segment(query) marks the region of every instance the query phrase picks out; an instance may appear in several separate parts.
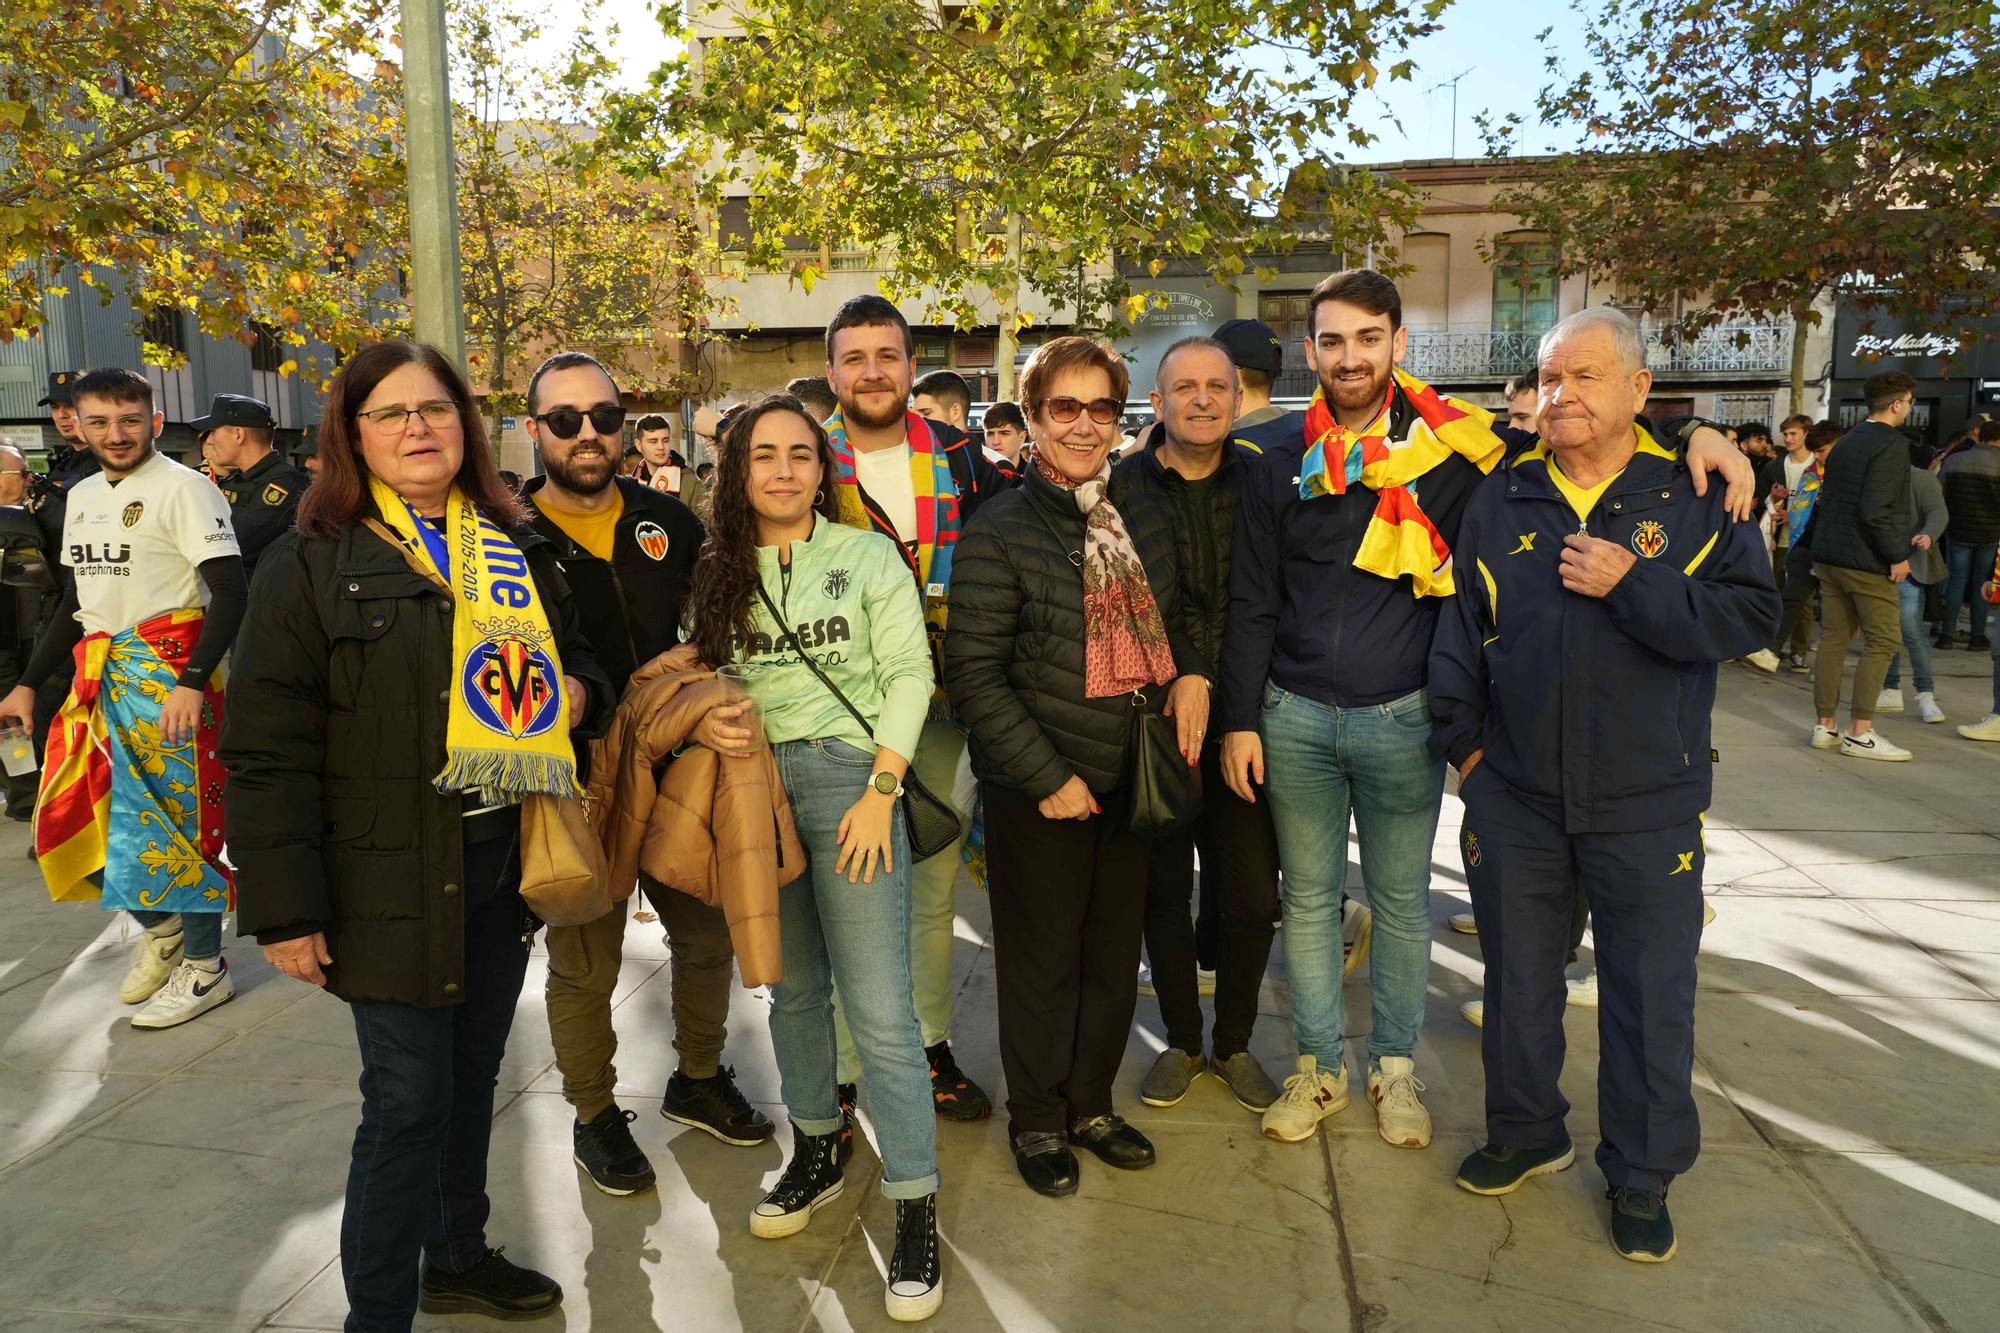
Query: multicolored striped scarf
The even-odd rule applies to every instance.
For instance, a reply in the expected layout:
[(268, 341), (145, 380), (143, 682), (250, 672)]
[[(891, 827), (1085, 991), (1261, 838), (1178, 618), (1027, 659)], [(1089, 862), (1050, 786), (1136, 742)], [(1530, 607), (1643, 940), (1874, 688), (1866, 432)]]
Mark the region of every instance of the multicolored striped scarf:
[[(943, 705), (942, 652), (948, 617), (948, 599), (953, 557), (961, 526), (959, 492), (945, 450), (938, 443), (927, 420), (912, 412), (905, 415), (905, 432), (909, 448), (917, 528), (913, 573), (919, 585), (938, 690), (936, 703)], [(871, 510), (861, 491), (854, 456), (839, 407), (824, 422), (835, 467), (835, 494), (840, 520), (845, 525), (886, 534), (910, 558), (900, 535), (879, 508)]]
[(1822, 480), (1819, 463), (1813, 462), (1801, 476), (1797, 490), (1788, 498), (1788, 541), (1795, 546), (1801, 541), (1822, 486)]
[(159, 714), (200, 634), (205, 612), (191, 608), (166, 612), (118, 634), (90, 633), (74, 649), (76, 673), (69, 696), (49, 732), (35, 826), (37, 860), (53, 901), (81, 901), (101, 894), (107, 909), (221, 913), (234, 909), (233, 874), (221, 858), (225, 771), (216, 757), (225, 694), (219, 670), (203, 688), (203, 703), (193, 737), (175, 746), (161, 740)]
[[(1316, 391), (1305, 413), (1304, 436), (1308, 446), (1301, 467), (1298, 491), (1302, 500), (1345, 493), (1351, 485), (1362, 484), (1377, 494), (1377, 507), (1353, 563), (1354, 567), (1390, 580), (1410, 576), (1415, 596), (1449, 596), (1454, 590), (1450, 549), (1409, 486), (1455, 452), (1488, 473), (1501, 461), (1506, 446), (1492, 434), (1493, 413), (1481, 407), (1437, 394), (1429, 385), (1394, 367), (1391, 387), (1377, 416), (1365, 430), (1354, 432), (1337, 423), (1321, 389)], [(1400, 392), (1418, 416), (1404, 440), (1389, 439), (1395, 396)]]
[(1057, 487), (1074, 494), (1077, 506), (1086, 519), (1082, 561), (1085, 643), (1085, 698), (1099, 698), (1131, 693), (1150, 684), (1168, 684), (1178, 674), (1155, 595), (1124, 520), (1108, 497), (1111, 469), (1108, 459), (1095, 477), (1074, 483), (1052, 466), (1041, 474)]

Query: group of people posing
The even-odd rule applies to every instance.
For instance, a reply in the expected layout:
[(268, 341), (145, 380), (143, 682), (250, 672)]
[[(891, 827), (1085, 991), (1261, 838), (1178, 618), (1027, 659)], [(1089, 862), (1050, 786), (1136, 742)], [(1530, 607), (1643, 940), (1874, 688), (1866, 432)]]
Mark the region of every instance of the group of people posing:
[[(1781, 607), (1755, 523), (1752, 469), (1709, 422), (1646, 422), (1645, 344), (1616, 309), (1571, 315), (1541, 341), (1538, 436), (1407, 375), (1399, 292), (1375, 271), (1346, 270), (1315, 287), (1305, 353), (1320, 385), (1305, 413), (1244, 412), (1243, 383), (1283, 363), (1275, 337), (1187, 337), (1161, 357), (1151, 399), (1161, 427), (1112, 466), (1131, 386), (1124, 358), (1099, 340), (1062, 335), (1037, 347), (1019, 381), (1032, 450), (1004, 467), (955, 427), (911, 411), (913, 340), (893, 304), (858, 296), (826, 328), (830, 413), (777, 394), (723, 420), (704, 522), (674, 495), (620, 474), (625, 409), (611, 375), (584, 353), (551, 356), (529, 382), (527, 415), (544, 474), (519, 495), (501, 481), (463, 375), (430, 347), (386, 341), (350, 357), (331, 387), (296, 532), (265, 550), (246, 598), (225, 505), (201, 477), (152, 452), (160, 424), (143, 377), (101, 370), (77, 386), (84, 430), (104, 472), (72, 493), (63, 546), (80, 616), (77, 683), (52, 740), (38, 841), (52, 892), (175, 915), (180, 944), (141, 939), (126, 992), (184, 983), (190, 1019), (218, 992), (220, 913), (232, 909), (275, 967), (350, 1004), (364, 1072), (340, 1243), (351, 1330), (405, 1329), (420, 1306), (523, 1318), (560, 1304), (560, 1286), (488, 1246), (485, 1172), (496, 1076), (539, 923), (522, 896), (522, 829), (583, 794), (613, 867), (608, 914), (548, 930), (548, 1014), (581, 1169), (607, 1194), (655, 1186), (615, 1092), (612, 999), (635, 886), (667, 928), (677, 1057), (661, 1114), (738, 1146), (775, 1135), (724, 1065), (731, 973), (771, 991), (770, 1031), (792, 1143), (781, 1177), (745, 1210), (753, 1235), (792, 1236), (844, 1188), (863, 1102), (897, 1230), (886, 1255), (886, 1311), (916, 1321), (941, 1307), (937, 1123), (984, 1118), (992, 1104), (954, 1059), (950, 956), (963, 841), (974, 828), (990, 904), (1010, 1145), (1021, 1179), (1043, 1196), (1075, 1194), (1087, 1155), (1122, 1171), (1152, 1166), (1157, 1149), (1115, 1104), (1144, 942), (1168, 1040), (1140, 1092), (1165, 1107), (1213, 1075), (1277, 1142), (1300, 1143), (1349, 1104), (1343, 925), (1350, 820), (1373, 917), (1369, 1035), (1353, 1069), (1388, 1144), (1418, 1150), (1433, 1138), (1417, 1062), (1431, 948), (1430, 863), (1449, 768), (1467, 808), (1461, 848), (1484, 952), (1487, 1139), (1458, 1169), (1464, 1189), (1501, 1195), (1573, 1161), (1561, 1095), (1563, 967), (1579, 898), (1594, 915), (1600, 986), (1600, 1147), (1612, 1244), (1636, 1261), (1674, 1254), (1667, 1187), (1696, 1160), (1692, 1016), (1716, 667), (1769, 641)], [(1297, 1060), (1275, 1078), (1248, 1051), (1260, 984), (1281, 918)], [(1214, 1024), (1203, 1032), (1191, 914), (1196, 855), (1219, 914)]]

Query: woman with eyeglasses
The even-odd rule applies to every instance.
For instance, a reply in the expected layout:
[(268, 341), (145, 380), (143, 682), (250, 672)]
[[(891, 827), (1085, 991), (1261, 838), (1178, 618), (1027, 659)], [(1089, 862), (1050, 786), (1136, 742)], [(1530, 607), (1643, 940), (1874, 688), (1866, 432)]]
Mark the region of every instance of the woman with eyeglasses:
[(231, 672), (222, 742), (227, 843), (238, 874), (238, 932), (255, 935), (273, 966), (349, 1003), (360, 1049), (362, 1110), (348, 1175), (340, 1248), (351, 1330), (407, 1330), (417, 1309), (525, 1318), (560, 1304), (559, 1285), (488, 1247), (486, 1174), (495, 1084), (537, 923), (519, 895), (520, 802), (531, 796), (577, 793), (572, 736), (581, 740), (607, 723), (613, 694), (580, 632), (550, 545), (499, 478), (465, 379), (433, 347), (386, 341), (361, 350), (332, 382), (320, 428), (321, 473), (300, 507), (296, 529), (260, 559)]
[(771, 1041), (793, 1130), (793, 1155), (779, 1181), (750, 1212), (751, 1234), (773, 1240), (802, 1232), (816, 1210), (841, 1194), (851, 1143), (837, 1092), (833, 988), (837, 982), (858, 1053), (882, 1165), (882, 1193), (896, 1204), (896, 1239), (889, 1255), (885, 1309), (898, 1322), (928, 1319), (942, 1304), (943, 1278), (937, 1223), (936, 1112), (912, 994), (909, 936), (912, 910), (911, 853), (899, 799), (934, 687), (921, 604), (893, 538), (839, 523), (828, 435), (797, 398), (777, 394), (733, 413), (722, 434), (713, 518), (689, 594), (691, 639), (705, 663), (743, 664), (757, 723), (712, 711), (695, 736), (728, 761), (770, 744), (806, 854), (807, 872), (779, 890), (784, 981), (772, 987)]
[(957, 545), (944, 671), (953, 706), (969, 728), (973, 773), (982, 782), (999, 1000), (1000, 1039), (1016, 1168), (1032, 1188), (1051, 1197), (1075, 1193), (1080, 1175), (1071, 1144), (1086, 1147), (1113, 1168), (1140, 1169), (1156, 1160), (1151, 1143), (1114, 1111), (1112, 1091), (1134, 1010), (1150, 843), (1130, 830), (1131, 748), (1139, 711), (1165, 703), (1184, 759), (1198, 762), (1209, 702), (1208, 667), (1182, 623), (1171, 512), (1151, 495), (1133, 494), (1115, 506), (1108, 497), (1110, 453), (1119, 441), (1129, 374), (1116, 351), (1091, 339), (1065, 335), (1038, 347), (1021, 376), (1021, 404), (1032, 424), (1037, 453), (1018, 488), (983, 505)]

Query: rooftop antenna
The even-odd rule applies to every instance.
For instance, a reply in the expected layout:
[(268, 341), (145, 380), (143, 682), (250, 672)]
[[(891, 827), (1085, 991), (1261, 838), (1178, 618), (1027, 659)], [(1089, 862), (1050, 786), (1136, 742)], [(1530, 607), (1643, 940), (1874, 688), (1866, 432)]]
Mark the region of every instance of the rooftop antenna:
[(1471, 66), (1448, 79), (1442, 80), (1430, 87), (1427, 91), (1433, 93), (1442, 88), (1450, 87), (1452, 98), (1450, 141), (1451, 147), (1450, 156), (1456, 159), (1456, 133), (1457, 119), (1456, 115), (1458, 84), (1473, 71)]

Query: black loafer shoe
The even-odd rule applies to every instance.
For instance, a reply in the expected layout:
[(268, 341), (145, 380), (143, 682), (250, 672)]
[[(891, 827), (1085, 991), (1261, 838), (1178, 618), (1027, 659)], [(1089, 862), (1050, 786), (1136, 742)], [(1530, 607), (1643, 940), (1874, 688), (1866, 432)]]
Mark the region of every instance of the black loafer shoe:
[(1465, 1158), (1458, 1170), (1456, 1184), (1474, 1194), (1493, 1196), (1511, 1193), (1534, 1176), (1559, 1172), (1575, 1162), (1572, 1143), (1566, 1141), (1557, 1145), (1534, 1149), (1521, 1149), (1489, 1143)]
[(1038, 1193), (1050, 1197), (1066, 1197), (1074, 1194), (1078, 1187), (1080, 1174), (1077, 1160), (1060, 1133), (1031, 1131), (1013, 1135), (1013, 1150), (1016, 1167), (1026, 1184)]
[(1629, 1187), (1615, 1187), (1607, 1190), (1606, 1196), (1611, 1202), (1611, 1233), (1614, 1246), (1622, 1257), (1638, 1262), (1663, 1263), (1671, 1259), (1677, 1251), (1677, 1241), (1663, 1192), (1655, 1192)]
[(472, 1313), (503, 1320), (524, 1320), (538, 1317), (560, 1306), (563, 1292), (557, 1283), (540, 1273), (520, 1267), (504, 1259), (502, 1249), (493, 1249), (469, 1270), (455, 1275), (425, 1264), (420, 1279), (420, 1308), (427, 1313)]
[(1108, 1165), (1124, 1170), (1136, 1170), (1152, 1166), (1156, 1161), (1155, 1149), (1148, 1139), (1119, 1116), (1112, 1114), (1076, 1120), (1072, 1123), (1068, 1135), (1069, 1142), (1089, 1149)]

